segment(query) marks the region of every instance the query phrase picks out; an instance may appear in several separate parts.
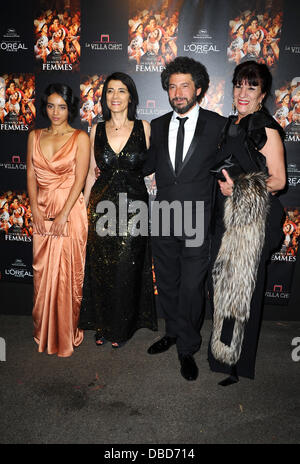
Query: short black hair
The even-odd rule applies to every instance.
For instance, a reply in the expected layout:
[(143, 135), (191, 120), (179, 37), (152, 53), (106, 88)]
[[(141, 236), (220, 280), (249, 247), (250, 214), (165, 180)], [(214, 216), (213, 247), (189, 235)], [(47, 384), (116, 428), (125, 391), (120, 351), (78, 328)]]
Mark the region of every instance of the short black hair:
[(136, 119), (136, 110), (139, 103), (139, 99), (137, 91), (136, 86), (132, 78), (128, 75), (122, 72), (114, 72), (106, 78), (103, 88), (102, 93), (101, 99), (102, 111), (103, 120), (108, 121), (111, 117), (111, 112), (107, 105), (106, 96), (108, 84), (111, 80), (118, 80), (122, 82), (127, 88), (130, 95), (130, 100), (128, 106), (128, 119), (132, 121)]
[(43, 94), (41, 98), (41, 105), (40, 107), (42, 115), (46, 118), (48, 118), (46, 110), (49, 96), (55, 93), (61, 96), (66, 103), (68, 108), (68, 123), (72, 122), (78, 114), (78, 109), (79, 99), (74, 94), (72, 90), (68, 85), (59, 83), (53, 83), (48, 85)]
[(202, 64), (194, 59), (187, 57), (180, 56), (176, 58), (168, 64), (164, 70), (161, 75), (161, 80), (162, 86), (164, 90), (168, 91), (169, 84), (169, 80), (171, 75), (180, 73), (185, 74), (191, 74), (194, 83), (196, 88), (197, 89), (201, 88), (201, 92), (197, 97), (197, 101), (200, 102), (204, 96), (209, 86), (209, 82), (210, 82), (206, 67)]
[(240, 84), (244, 81), (248, 82), (249, 86), (256, 86), (260, 85), (262, 93), (265, 94), (263, 101), (270, 95), (272, 84), (272, 76), (270, 71), (267, 65), (263, 63), (258, 63), (253, 60), (249, 60), (241, 63), (235, 68), (232, 81), (233, 85)]

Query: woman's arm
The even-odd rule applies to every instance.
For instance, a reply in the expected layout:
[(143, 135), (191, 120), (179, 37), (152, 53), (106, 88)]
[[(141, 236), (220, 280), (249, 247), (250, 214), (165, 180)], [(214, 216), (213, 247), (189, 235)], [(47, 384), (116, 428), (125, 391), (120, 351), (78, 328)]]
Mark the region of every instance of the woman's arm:
[(267, 187), (269, 192), (274, 194), (281, 190), (285, 187), (286, 181), (286, 177), (284, 157), (284, 148), (278, 131), (274, 129), (266, 128), (267, 140), (266, 144), (264, 146), (260, 151), (266, 158), (266, 162), (270, 176), (267, 180)]
[[(267, 180), (267, 189), (270, 193), (274, 194), (283, 189), (286, 183), (286, 175), (284, 157), (284, 148), (278, 131), (274, 129), (266, 128), (267, 141), (264, 146), (260, 151), (266, 158), (266, 163), (268, 168), (269, 176)], [(222, 170), (223, 173), (226, 179), (226, 182), (218, 181), (221, 191), (224, 196), (230, 196), (232, 193), (234, 182), (229, 176), (226, 170)]]
[(90, 144), (88, 135), (84, 132), (82, 130), (78, 136), (78, 143), (76, 157), (75, 175), (75, 179), (70, 191), (67, 199), (62, 209), (53, 222), (50, 231), (53, 235), (63, 235), (64, 231), (64, 227), (68, 219), (70, 212), (78, 198), (84, 186), (84, 185), (88, 170), (90, 150)]
[(97, 167), (94, 155), (94, 145), (96, 129), (97, 125), (94, 125), (91, 130), (90, 137), (90, 155), (89, 168), (87, 177), (84, 189), (84, 197), (86, 206), (88, 205), (90, 194), (92, 187), (94, 184), (97, 177), (95, 171), (96, 167)]
[(150, 123), (148, 121), (142, 120), (146, 141), (146, 145), (148, 150), (150, 146), (150, 142), (151, 128)]
[[(147, 176), (154, 173), (156, 168), (156, 150), (154, 142), (154, 138), (153, 127), (152, 123), (148, 126), (149, 122), (147, 125), (146, 121), (143, 121), (148, 151), (146, 157), (146, 159), (143, 166), (143, 176)], [(148, 141), (147, 139), (148, 136)]]
[(43, 215), (38, 206), (37, 198), (38, 194), (38, 187), (33, 165), (32, 163), (33, 147), (34, 141), (35, 131), (31, 131), (28, 136), (27, 151), (27, 189), (29, 197), (30, 203), (33, 219), (33, 224), (37, 233), (42, 235), (46, 232), (44, 224), (44, 219)]

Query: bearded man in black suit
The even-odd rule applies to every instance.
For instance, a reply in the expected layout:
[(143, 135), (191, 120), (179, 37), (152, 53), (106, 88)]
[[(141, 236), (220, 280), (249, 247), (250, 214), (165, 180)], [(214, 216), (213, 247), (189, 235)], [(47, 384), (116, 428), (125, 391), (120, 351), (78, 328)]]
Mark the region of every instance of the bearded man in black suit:
[[(204, 318), (205, 306), (204, 284), (208, 268), (209, 254), (209, 229), (215, 180), (209, 171), (216, 163), (216, 148), (226, 119), (214, 112), (202, 109), (199, 105), (209, 87), (209, 77), (205, 67), (200, 63), (188, 57), (178, 57), (167, 65), (161, 76), (162, 87), (168, 92), (169, 101), (173, 111), (156, 119), (151, 122), (151, 139), (149, 155), (145, 164), (145, 175), (155, 172), (157, 188), (156, 202), (181, 208), (179, 216), (171, 207), (170, 232), (167, 236), (160, 222), (158, 228), (159, 232), (152, 235), (152, 248), (158, 292), (159, 305), (165, 318), (165, 336), (148, 348), (148, 354), (159, 354), (176, 344), (182, 375), (186, 380), (196, 380), (199, 371), (193, 355), (199, 350), (201, 343), (200, 331)], [(200, 225), (198, 220), (200, 209), (202, 214), (201, 226), (203, 231), (201, 244), (197, 238)], [(193, 224), (194, 238), (187, 234), (186, 222)], [(178, 227), (178, 222), (182, 221), (181, 233)], [(161, 221), (165, 220), (165, 215), (161, 214)]]

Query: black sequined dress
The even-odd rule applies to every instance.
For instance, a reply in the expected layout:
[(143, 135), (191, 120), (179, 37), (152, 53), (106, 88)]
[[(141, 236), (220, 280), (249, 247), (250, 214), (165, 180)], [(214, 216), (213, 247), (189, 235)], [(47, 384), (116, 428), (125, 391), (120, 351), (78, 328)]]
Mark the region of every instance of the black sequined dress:
[[(91, 192), (88, 210), (89, 228), (87, 248), (85, 277), (81, 310), (80, 327), (86, 329), (94, 329), (100, 331), (100, 336), (112, 342), (126, 342), (138, 328), (147, 328), (157, 331), (157, 322), (153, 289), (152, 264), (150, 237), (136, 233), (136, 229), (141, 227), (135, 219), (141, 210), (136, 209), (139, 200), (143, 205), (148, 206), (148, 195), (143, 176), (142, 169), (146, 154), (146, 144), (142, 120), (135, 120), (133, 129), (130, 136), (121, 152), (117, 155), (109, 145), (105, 128), (105, 122), (100, 122), (96, 129), (94, 149), (95, 159), (101, 173), (94, 185)], [(103, 236), (104, 229), (110, 230), (110, 235)], [(146, 228), (148, 228), (148, 222), (146, 217)]]

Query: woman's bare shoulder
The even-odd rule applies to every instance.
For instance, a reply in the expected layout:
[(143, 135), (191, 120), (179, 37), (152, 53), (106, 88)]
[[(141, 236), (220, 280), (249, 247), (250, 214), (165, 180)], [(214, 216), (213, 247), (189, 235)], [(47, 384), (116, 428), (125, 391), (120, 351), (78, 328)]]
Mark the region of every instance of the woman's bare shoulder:
[(89, 140), (89, 137), (87, 133), (83, 130), (79, 130), (78, 139), (79, 137), (82, 141), (86, 140)]
[(28, 135), (28, 140), (30, 141), (34, 140), (34, 139), (38, 134), (44, 130), (45, 129), (34, 129), (30, 130), (30, 131)]

